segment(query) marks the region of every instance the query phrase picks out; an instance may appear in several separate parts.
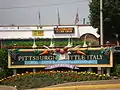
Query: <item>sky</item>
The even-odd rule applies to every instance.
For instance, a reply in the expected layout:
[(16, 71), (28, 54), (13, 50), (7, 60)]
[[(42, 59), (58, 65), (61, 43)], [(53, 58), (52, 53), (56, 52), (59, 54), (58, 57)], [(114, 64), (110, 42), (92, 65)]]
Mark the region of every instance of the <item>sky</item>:
[[(58, 15), (57, 11), (59, 8), (60, 24), (74, 24), (75, 19), (77, 11), (78, 11), (79, 17), (79, 24), (82, 24), (83, 22), (83, 18), (86, 18), (86, 22), (90, 21), (89, 20), (88, 18), (89, 14), (89, 0), (0, 0), (0, 25), (12, 25), (10, 24), (19, 25), (34, 25), (42, 23), (40, 24), (43, 25), (48, 25), (58, 24)], [(39, 18), (39, 12), (40, 14), (40, 21)]]

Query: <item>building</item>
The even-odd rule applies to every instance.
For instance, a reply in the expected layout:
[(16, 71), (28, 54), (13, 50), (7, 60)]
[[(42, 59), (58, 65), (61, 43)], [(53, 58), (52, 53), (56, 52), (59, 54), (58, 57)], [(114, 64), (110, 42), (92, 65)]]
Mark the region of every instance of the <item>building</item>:
[(58, 39), (61, 38), (59, 39), (70, 38), (75, 38), (80, 39), (78, 38), (85, 39), (86, 39), (90, 37), (90, 38), (89, 42), (91, 40), (91, 36), (92, 36), (94, 40), (91, 41), (97, 42), (98, 45), (99, 43), (99, 35), (97, 33), (97, 29), (93, 28), (92, 26), (86, 25), (76, 25), (78, 26), (72, 25), (59, 25), (61, 26), (53, 25), (45, 25), (41, 27), (35, 26), (36, 25), (32, 26), (32, 25), (30, 26), (1, 26), (0, 29), (0, 37), (1, 43), (4, 39), (4, 41), (6, 40), (21, 39), (28, 39), (41, 38), (45, 39), (47, 38), (49, 39), (54, 38)]
[(72, 38), (79, 38), (83, 35), (89, 33), (87, 34), (91, 34), (97, 37), (98, 39), (99, 37), (99, 35), (97, 33), (97, 29), (93, 28), (92, 26), (84, 25), (75, 26), (73, 25), (63, 25), (59, 26), (55, 25), (46, 25), (39, 28), (38, 26), (1, 26), (0, 29), (0, 39), (22, 39), (37, 38), (54, 38), (52, 37), (57, 38), (70, 38), (68, 37), (72, 36)]
[[(78, 26), (70, 25), (59, 25), (61, 26), (53, 25), (45, 25), (41, 27), (37, 26), (1, 26), (0, 29), (0, 36), (1, 44), (2, 46), (2, 42), (8, 40), (15, 40), (28, 39), (26, 40), (32, 39), (36, 39), (40, 38), (44, 39), (48, 38), (49, 39), (53, 38), (58, 39), (63, 39), (68, 38), (77, 39), (81, 40), (81, 39), (85, 41), (88, 40), (92, 42), (95, 41), (93, 42), (98, 42), (97, 44), (99, 44), (99, 36), (100, 37), (97, 33), (97, 29), (93, 28), (92, 26), (86, 25), (76, 25)], [(99, 59), (101, 58), (104, 62), (103, 57), (102, 59), (100, 55), (100, 58), (98, 57), (100, 53), (101, 49), (102, 48), (98, 48), (99, 52), (98, 52), (99, 54), (97, 55), (96, 51), (94, 56), (96, 55), (97, 56), (93, 58), (96, 60), (91, 59), (93, 60), (89, 61), (91, 60), (88, 61), (86, 58), (82, 58), (83, 60), (79, 60), (79, 65), (80, 63), (79, 67), (87, 67), (88, 69), (90, 71), (89, 69), (92, 69), (90, 68), (88, 68), (88, 64), (91, 67), (96, 67), (94, 68), (101, 67), (101, 65), (98, 65), (104, 63), (102, 62), (103, 63), (99, 62), (100, 63), (96, 62), (100, 60), (97, 60), (97, 58)], [(109, 59), (108, 61), (107, 59), (107, 63), (108, 65), (107, 66), (103, 65), (102, 67), (112, 67), (112, 57), (110, 60), (111, 60), (109, 64)], [(15, 64), (18, 62), (14, 63), (10, 61), (12, 60), (8, 60), (12, 63), (9, 63), (10, 68), (12, 68), (11, 66), (12, 64), (14, 69), (15, 68), (13, 64)], [(31, 63), (32, 62), (26, 62), (26, 61), (22, 63), (27, 64)], [(83, 48), (84, 51), (88, 50), (87, 46), (86, 48)], [(31, 49), (32, 52), (34, 52), (34, 49)], [(75, 63), (76, 62), (72, 61), (71, 63)], [(24, 64), (22, 68), (26, 67), (25, 66)], [(36, 63), (36, 62), (33, 61), (32, 63)], [(95, 64), (96, 65), (91, 65), (91, 64)], [(78, 59), (77, 61), (76, 63), (78, 63)], [(36, 67), (34, 64), (34, 68)], [(37, 61), (38, 65), (39, 63)], [(86, 66), (84, 65), (85, 63), (86, 65)], [(72, 57), (75, 55), (71, 56)], [(75, 58), (72, 59), (74, 60)], [(33, 67), (32, 65), (31, 68)], [(68, 51), (67, 53), (69, 53)], [(94, 53), (90, 53), (92, 54)], [(78, 58), (80, 59), (80, 57)], [(67, 62), (66, 60), (65, 62)], [(47, 64), (49, 64), (48, 62)], [(26, 68), (28, 68), (27, 66)], [(60, 62), (61, 64), (61, 61)], [(39, 68), (39, 65), (38, 66)]]

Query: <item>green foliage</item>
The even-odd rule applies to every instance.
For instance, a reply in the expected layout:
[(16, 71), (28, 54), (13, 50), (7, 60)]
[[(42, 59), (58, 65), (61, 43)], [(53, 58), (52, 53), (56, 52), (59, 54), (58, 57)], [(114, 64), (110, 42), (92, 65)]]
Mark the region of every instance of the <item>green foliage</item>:
[(17, 86), (18, 89), (24, 89), (37, 88), (44, 87), (57, 84), (68, 82), (76, 82), (83, 81), (98, 80), (107, 80), (111, 78), (112, 77), (110, 77), (106, 75), (105, 74), (101, 75), (95, 73), (87, 72), (79, 72), (67, 71), (69, 72), (63, 71), (41, 71), (36, 73), (34, 72), (35, 73), (32, 72), (28, 73), (28, 72), (20, 74), (10, 76), (1, 80), (1, 84), (13, 86)]
[(120, 76), (120, 64), (117, 64), (115, 68), (113, 73), (110, 75), (116, 76)]
[(0, 49), (0, 69), (1, 67), (0, 72), (0, 78), (2, 78), (8, 76), (12, 74), (11, 69), (8, 69), (8, 55), (7, 57), (8, 53), (7, 55), (7, 49)]
[(40, 53), (40, 51), (38, 50), (34, 50), (34, 55), (39, 55)]
[(99, 0), (91, 0), (90, 4), (89, 5), (90, 9), (90, 13), (89, 17), (91, 25), (96, 28), (99, 28), (100, 24), (99, 26), (100, 22), (99, 24), (100, 18), (100, 10), (99, 6), (100, 6)]
[[(5, 46), (14, 46), (12, 45), (16, 44), (16, 46), (32, 46), (33, 44), (32, 40), (31, 42), (25, 42), (21, 41), (20, 43), (20, 41), (18, 42), (10, 43)], [(50, 45), (50, 41), (36, 41), (36, 45), (39, 46), (43, 46), (44, 45), (49, 46)], [(57, 46), (66, 46), (68, 43), (68, 41), (56, 41), (52, 43), (56, 44), (54, 45)], [(83, 41), (73, 41), (73, 44), (76, 45), (83, 45)], [(88, 43), (88, 42), (87, 41), (87, 43)]]
[[(103, 13), (103, 29), (104, 39), (108, 39), (106, 40), (112, 39), (114, 38), (115, 40), (115, 36), (112, 34), (118, 33), (116, 34), (120, 34), (120, 29), (119, 31), (120, 27), (120, 21), (119, 23), (120, 19), (120, 0), (102, 0), (103, 2), (103, 11), (102, 9)], [(89, 16), (91, 25), (96, 28), (99, 28), (100, 30), (100, 0), (92, 0), (89, 5), (90, 9), (90, 14)]]

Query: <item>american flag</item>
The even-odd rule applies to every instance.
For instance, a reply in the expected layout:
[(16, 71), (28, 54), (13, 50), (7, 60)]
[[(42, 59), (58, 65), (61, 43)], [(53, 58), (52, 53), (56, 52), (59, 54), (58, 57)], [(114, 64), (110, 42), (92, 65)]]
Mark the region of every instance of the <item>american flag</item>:
[(39, 22), (40, 26), (41, 24), (41, 20), (40, 11), (38, 14)]
[(77, 11), (75, 19), (75, 25), (77, 25), (79, 21), (79, 16), (78, 11)]
[(60, 17), (59, 12), (59, 8), (57, 9), (58, 17), (58, 25), (60, 25)]

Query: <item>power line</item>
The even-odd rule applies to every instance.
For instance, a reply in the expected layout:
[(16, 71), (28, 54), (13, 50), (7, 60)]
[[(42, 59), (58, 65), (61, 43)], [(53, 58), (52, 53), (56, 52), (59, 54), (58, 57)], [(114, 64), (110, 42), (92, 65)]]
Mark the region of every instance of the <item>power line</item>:
[(77, 1), (68, 2), (58, 3), (49, 4), (39, 5), (35, 5), (23, 6), (19, 6), (6, 8), (0, 8), (2, 10), (12, 9), (23, 8), (31, 8), (40, 7), (53, 6), (61, 5), (66, 4), (71, 4), (79, 2), (88, 2), (90, 0), (80, 0), (82, 1), (79, 0)]

